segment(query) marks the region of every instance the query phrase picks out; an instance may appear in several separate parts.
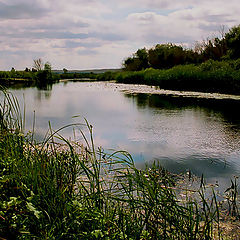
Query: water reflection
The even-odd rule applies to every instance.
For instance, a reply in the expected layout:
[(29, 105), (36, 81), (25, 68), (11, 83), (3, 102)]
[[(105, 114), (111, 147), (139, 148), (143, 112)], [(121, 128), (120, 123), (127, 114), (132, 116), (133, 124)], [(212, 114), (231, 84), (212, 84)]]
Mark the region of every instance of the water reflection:
[[(51, 121), (52, 128), (57, 129), (70, 123), (82, 122), (84, 116), (94, 127), (94, 133), (95, 143), (107, 149), (126, 150), (132, 154), (138, 166), (142, 166), (147, 162), (158, 161), (171, 171), (181, 172), (189, 169), (197, 175), (204, 173), (207, 177), (225, 177), (240, 173), (240, 116), (239, 111), (240, 101), (232, 100), (216, 100), (148, 94), (127, 94), (121, 91), (119, 85), (107, 83), (67, 82), (54, 85), (50, 88), (40, 90), (35, 87), (23, 89), (12, 89), (13, 93), (18, 96), (25, 95), (27, 128), (31, 129), (32, 125), (33, 112), (36, 111), (36, 135), (39, 140), (44, 136), (48, 127), (48, 121)], [(68, 128), (61, 133), (66, 137), (73, 136), (73, 129)], [(76, 127), (75, 132), (76, 139), (82, 141), (80, 132)], [(76, 115), (80, 115), (82, 117), (71, 119)]]
[(37, 101), (41, 102), (41, 101), (46, 99), (46, 100), (50, 99), (51, 95), (51, 89), (48, 89), (44, 88), (46, 89), (41, 89), (41, 91), (37, 91), (35, 97), (37, 100)]
[(1, 87), (17, 90), (29, 88), (34, 88), (35, 86), (38, 90), (42, 90), (51, 91), (52, 89), (53, 84), (57, 84), (55, 83), (49, 83), (39, 82), (27, 81), (23, 81), (17, 80), (19, 81), (1, 81), (0, 86), (3, 86)]
[(28, 83), (27, 81), (21, 82), (23, 81), (15, 82), (17, 81), (12, 82), (8, 81), (1, 81), (0, 86), (4, 87), (5, 88), (18, 89), (22, 89), (32, 87), (34, 86), (33, 82), (29, 81)]
[(232, 163), (226, 162), (225, 159), (217, 158), (209, 158), (208, 156), (204, 157), (200, 155), (194, 155), (179, 159), (176, 158), (174, 159), (163, 158), (161, 159), (155, 159), (150, 162), (150, 164), (154, 162), (157, 162), (168, 169), (172, 172), (177, 173), (181, 173), (186, 171), (186, 169), (191, 170), (192, 173), (200, 177), (203, 173), (203, 175), (209, 177), (207, 178), (218, 177), (227, 177), (233, 174), (237, 174), (236, 167), (236, 165)]
[[(233, 175), (239, 174), (240, 153), (239, 149), (240, 143), (240, 122), (239, 108), (240, 102), (236, 101), (224, 100), (219, 101), (211, 100), (175, 97), (154, 95), (134, 94), (124, 94), (131, 102), (135, 102), (139, 110), (146, 109), (151, 109), (152, 114), (158, 114), (158, 123), (153, 124), (162, 130), (159, 133), (165, 141), (165, 145), (160, 140), (158, 146), (161, 150), (158, 152), (159, 156), (154, 157), (152, 161), (156, 161), (171, 171), (178, 173), (183, 171), (189, 169), (195, 174), (199, 176), (203, 174), (209, 178), (229, 177)], [(159, 121), (163, 123), (164, 127), (158, 126)], [(165, 137), (164, 135), (164, 129), (167, 129)], [(175, 121), (176, 117), (178, 121)]]

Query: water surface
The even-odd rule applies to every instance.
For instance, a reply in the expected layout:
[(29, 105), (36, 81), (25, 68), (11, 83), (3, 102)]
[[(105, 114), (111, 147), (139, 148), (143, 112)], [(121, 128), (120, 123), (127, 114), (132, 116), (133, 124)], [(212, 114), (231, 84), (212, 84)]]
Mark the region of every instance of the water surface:
[[(240, 171), (240, 115), (239, 110), (240, 102), (237, 97), (225, 96), (220, 100), (218, 95), (215, 100), (212, 94), (206, 97), (184, 92), (177, 94), (173, 92), (163, 92), (159, 95), (156, 88), (133, 85), (123, 85), (107, 82), (63, 82), (53, 85), (51, 89), (41, 90), (33, 87), (29, 88), (10, 89), (18, 97), (21, 103), (25, 102), (26, 108), (26, 129), (32, 129), (34, 112), (36, 116), (35, 126), (37, 139), (42, 139), (48, 128), (50, 120), (53, 129), (57, 129), (70, 123), (82, 123), (85, 117), (93, 127), (95, 144), (106, 149), (126, 150), (131, 153), (136, 163), (140, 167), (147, 163), (157, 161), (170, 170), (176, 172), (183, 172), (189, 169), (200, 177), (203, 172), (205, 177), (213, 179), (228, 179), (234, 175), (239, 175)], [(70, 137), (82, 141), (78, 128), (68, 128), (61, 133), (66, 137)]]

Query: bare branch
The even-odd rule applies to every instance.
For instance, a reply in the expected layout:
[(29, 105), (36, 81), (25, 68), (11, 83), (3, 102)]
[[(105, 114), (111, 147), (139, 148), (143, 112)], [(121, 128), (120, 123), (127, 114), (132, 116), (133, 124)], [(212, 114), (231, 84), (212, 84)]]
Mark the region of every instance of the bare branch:
[(33, 67), (34, 68), (38, 71), (42, 70), (44, 65), (44, 64), (41, 58), (37, 59), (34, 59), (33, 62), (34, 62)]

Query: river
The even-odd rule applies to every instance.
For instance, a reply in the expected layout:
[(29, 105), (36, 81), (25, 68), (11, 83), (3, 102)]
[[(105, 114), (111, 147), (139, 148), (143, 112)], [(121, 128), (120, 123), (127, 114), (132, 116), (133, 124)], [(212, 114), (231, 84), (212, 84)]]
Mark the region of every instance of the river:
[[(83, 123), (85, 118), (93, 127), (94, 138), (96, 146), (101, 146), (105, 149), (126, 150), (131, 154), (137, 166), (142, 167), (147, 163), (151, 164), (153, 161), (157, 161), (171, 171), (178, 173), (190, 170), (198, 176), (203, 175), (212, 181), (226, 180), (226, 185), (231, 177), (240, 175), (240, 97), (211, 94), (201, 94), (181, 92), (162, 91), (154, 87), (134, 85), (126, 85), (107, 82), (76, 82), (66, 81), (53, 85), (50, 89), (40, 90), (35, 87), (13, 87), (9, 90), (17, 97), (22, 107), (25, 102), (26, 129), (32, 130), (35, 114), (35, 136), (39, 141), (45, 136), (50, 122), (52, 128), (56, 130), (65, 125), (72, 123)], [(67, 138), (83, 141), (81, 134), (78, 127), (68, 127), (60, 133)], [(87, 133), (86, 127), (82, 126), (79, 128)]]

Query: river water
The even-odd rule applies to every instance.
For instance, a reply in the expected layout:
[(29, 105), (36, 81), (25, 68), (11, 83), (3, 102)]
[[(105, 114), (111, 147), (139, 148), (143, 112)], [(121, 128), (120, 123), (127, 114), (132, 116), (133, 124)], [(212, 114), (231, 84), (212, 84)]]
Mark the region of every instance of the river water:
[[(35, 120), (36, 138), (39, 140), (43, 138), (47, 131), (50, 122), (52, 128), (56, 130), (65, 125), (72, 123), (83, 123), (85, 117), (93, 127), (94, 138), (96, 146), (101, 146), (105, 149), (126, 150), (133, 156), (137, 166), (141, 167), (148, 163), (156, 161), (171, 171), (178, 173), (190, 170), (198, 176), (203, 175), (210, 180), (229, 179), (240, 174), (240, 97), (211, 94), (201, 94), (180, 92), (162, 91), (153, 87), (132, 85), (124, 85), (107, 82), (66, 82), (53, 85), (50, 89), (40, 90), (35, 87), (22, 88), (10, 88), (11, 92), (18, 97), (21, 106), (25, 101), (26, 109), (26, 128), (31, 130), (35, 113)], [(77, 140), (83, 141), (78, 127), (69, 127), (60, 132), (63, 136)], [(79, 128), (87, 133), (86, 128), (83, 126)]]

